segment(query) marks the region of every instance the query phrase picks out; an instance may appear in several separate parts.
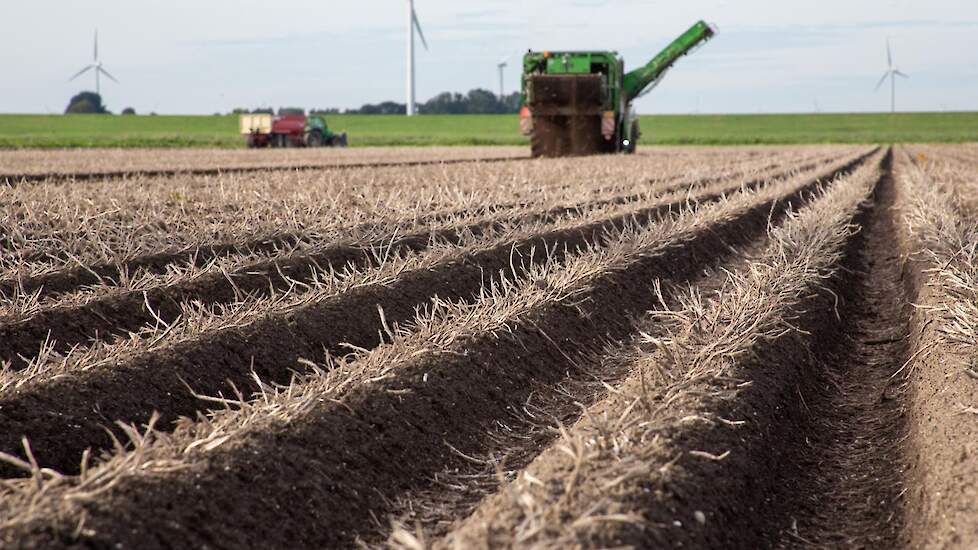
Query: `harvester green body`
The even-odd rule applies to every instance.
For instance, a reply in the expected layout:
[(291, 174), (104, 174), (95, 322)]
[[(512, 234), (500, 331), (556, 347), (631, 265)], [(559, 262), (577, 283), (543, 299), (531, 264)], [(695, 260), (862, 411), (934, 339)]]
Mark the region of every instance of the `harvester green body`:
[(614, 51), (529, 52), (524, 56), (521, 92), (521, 131), (531, 137), (533, 156), (557, 156), (584, 155), (605, 152), (634, 152), (640, 135), (638, 120), (632, 109), (632, 101), (655, 87), (664, 75), (678, 60), (714, 35), (714, 28), (700, 20), (676, 39), (644, 66), (626, 73), (623, 59)]

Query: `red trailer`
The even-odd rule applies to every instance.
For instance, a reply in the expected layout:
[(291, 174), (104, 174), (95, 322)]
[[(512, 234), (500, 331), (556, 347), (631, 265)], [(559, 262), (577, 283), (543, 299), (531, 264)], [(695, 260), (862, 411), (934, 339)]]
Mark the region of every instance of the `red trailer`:
[(305, 147), (331, 146), (345, 147), (347, 143), (346, 133), (336, 134), (329, 129), (324, 118), (320, 116), (290, 115), (248, 114), (241, 117), (241, 133), (247, 136), (248, 146), (252, 148), (267, 147)]

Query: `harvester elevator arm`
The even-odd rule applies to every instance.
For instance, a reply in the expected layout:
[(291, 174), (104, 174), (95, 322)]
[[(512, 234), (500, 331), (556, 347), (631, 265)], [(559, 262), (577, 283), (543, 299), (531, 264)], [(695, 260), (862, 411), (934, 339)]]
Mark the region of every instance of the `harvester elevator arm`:
[(660, 79), (669, 68), (675, 64), (677, 60), (688, 53), (699, 45), (710, 39), (716, 33), (712, 27), (703, 21), (699, 21), (672, 42), (646, 65), (624, 75), (622, 90), (626, 103), (631, 101), (642, 94), (650, 86)]

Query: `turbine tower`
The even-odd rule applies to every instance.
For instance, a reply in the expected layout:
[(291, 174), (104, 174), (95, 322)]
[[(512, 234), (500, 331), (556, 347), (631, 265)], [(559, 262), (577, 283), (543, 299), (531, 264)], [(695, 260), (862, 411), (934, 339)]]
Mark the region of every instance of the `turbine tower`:
[(888, 68), (876, 86), (875, 90), (878, 91), (888, 78), (890, 79), (891, 91), (891, 113), (895, 113), (895, 79), (897, 75), (903, 78), (908, 78), (910, 77), (899, 70), (900, 69), (894, 67), (892, 54), (889, 40), (888, 38), (886, 44)]
[(415, 95), (415, 48), (414, 35), (416, 29), (426, 51), (428, 51), (428, 46), (414, 9), (414, 0), (408, 0), (408, 28), (407, 69), (407, 91), (406, 112), (407, 116), (413, 116), (415, 113), (416, 102)]
[(499, 97), (502, 102), (505, 94), (504, 79), (504, 70), (508, 67), (508, 63), (518, 54), (513, 53), (501, 59), (497, 64), (497, 68), (499, 72)]
[(505, 96), (504, 85), (504, 70), (508, 65), (508, 59), (502, 61), (497, 64), (497, 67), (499, 71), (499, 96), (501, 102)]
[(111, 80), (118, 83), (116, 79), (104, 69), (102, 63), (99, 59), (98, 52), (98, 33), (96, 28), (94, 38), (94, 49), (93, 62), (81, 70), (69, 79), (69, 82), (75, 79), (90, 70), (94, 70), (96, 87), (96, 92), (101, 98), (100, 89), (100, 75), (104, 74), (106, 76)]

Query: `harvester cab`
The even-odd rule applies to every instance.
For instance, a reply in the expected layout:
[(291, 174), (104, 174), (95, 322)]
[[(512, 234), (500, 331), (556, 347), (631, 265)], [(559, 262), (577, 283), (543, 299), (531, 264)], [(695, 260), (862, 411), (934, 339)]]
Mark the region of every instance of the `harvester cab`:
[(240, 117), (240, 132), (247, 137), (247, 143), (249, 148), (278, 147), (347, 147), (347, 133), (334, 133), (328, 126), (324, 117), (317, 115), (286, 115), (274, 116), (270, 114), (247, 114)]
[(532, 155), (552, 157), (620, 152), (634, 153), (640, 134), (638, 119), (632, 108), (632, 101), (655, 87), (664, 75), (679, 59), (712, 37), (716, 31), (701, 20), (671, 43), (647, 64), (631, 72), (624, 73), (624, 60), (614, 51), (529, 52), (524, 56), (521, 89), (520, 125), (522, 133), (531, 137)]

